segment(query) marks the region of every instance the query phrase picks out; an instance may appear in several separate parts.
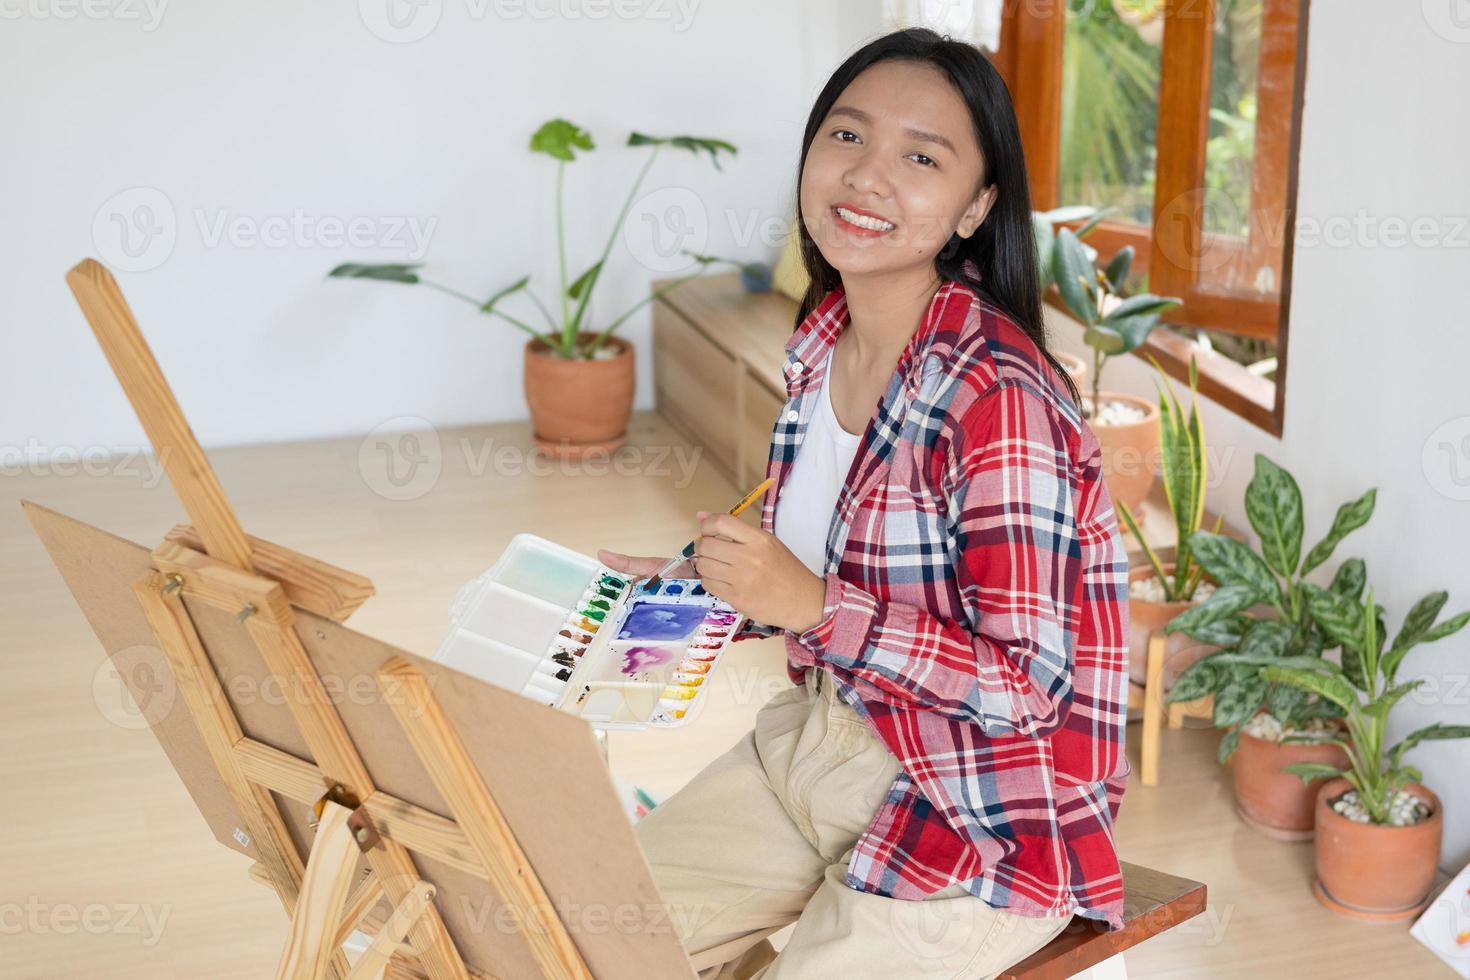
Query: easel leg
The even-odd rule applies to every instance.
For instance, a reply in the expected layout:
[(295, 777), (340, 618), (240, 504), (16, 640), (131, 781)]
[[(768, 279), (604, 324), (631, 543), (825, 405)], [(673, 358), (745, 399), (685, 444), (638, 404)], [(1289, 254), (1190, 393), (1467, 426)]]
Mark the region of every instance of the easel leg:
[(395, 909), (349, 974), (347, 980), (373, 980), (386, 965), (411, 927), (423, 913), (433, 898), (435, 891), (433, 886), (419, 880)]
[(516, 912), (532, 954), (544, 977), (571, 980), (592, 980), (591, 973), (500, 810), (422, 674), (399, 658), (386, 663), (375, 675), (386, 701), (451, 812), (483, 863), (503, 902)]
[(277, 980), (315, 980), (322, 975), (336, 948), (332, 945), (346, 904), (358, 850), (347, 821), (352, 811), (328, 800), (325, 804), (310, 853), (289, 936), (276, 974)]
[(1159, 776), (1159, 761), (1161, 750), (1161, 733), (1164, 711), (1162, 700), (1164, 696), (1163, 683), (1166, 637), (1161, 633), (1156, 632), (1150, 635), (1147, 652), (1145, 694), (1141, 751), (1141, 780), (1144, 786), (1157, 786)]

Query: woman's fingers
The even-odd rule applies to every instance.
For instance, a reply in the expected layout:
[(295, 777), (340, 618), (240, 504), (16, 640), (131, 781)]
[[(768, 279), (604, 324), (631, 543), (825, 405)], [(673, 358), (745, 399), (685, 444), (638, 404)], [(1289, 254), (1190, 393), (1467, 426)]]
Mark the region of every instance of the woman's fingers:
[[(667, 557), (643, 556), (631, 556), (605, 549), (598, 549), (598, 561), (609, 568), (638, 577), (651, 576), (667, 561)], [(696, 577), (689, 560), (682, 562), (669, 572), (667, 577), (682, 578)]]
[(661, 566), (666, 559), (648, 556), (631, 556), (604, 549), (598, 549), (598, 560), (608, 568), (634, 575), (651, 575)]

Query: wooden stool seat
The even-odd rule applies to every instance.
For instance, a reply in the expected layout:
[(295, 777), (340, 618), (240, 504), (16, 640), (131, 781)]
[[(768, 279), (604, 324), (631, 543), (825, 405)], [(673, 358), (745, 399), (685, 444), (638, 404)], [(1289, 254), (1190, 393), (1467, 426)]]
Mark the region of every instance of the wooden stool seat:
[(1125, 924), (1121, 930), (1103, 931), (1105, 924), (1076, 916), (1061, 934), (1031, 956), (998, 975), (999, 980), (1064, 980), (1101, 963), (1110, 958), (1203, 912), (1206, 907), (1206, 886), (1202, 883), (1123, 861)]

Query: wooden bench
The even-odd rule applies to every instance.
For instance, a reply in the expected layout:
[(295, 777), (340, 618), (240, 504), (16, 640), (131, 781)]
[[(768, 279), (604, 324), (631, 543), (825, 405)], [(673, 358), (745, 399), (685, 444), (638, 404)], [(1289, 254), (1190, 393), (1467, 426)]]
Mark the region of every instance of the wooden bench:
[(1063, 932), (1035, 954), (999, 974), (998, 980), (1063, 980), (1081, 973), (1205, 911), (1207, 887), (1202, 883), (1123, 861), (1125, 924), (1122, 930), (1104, 931), (1105, 925), (1096, 921), (1076, 917)]

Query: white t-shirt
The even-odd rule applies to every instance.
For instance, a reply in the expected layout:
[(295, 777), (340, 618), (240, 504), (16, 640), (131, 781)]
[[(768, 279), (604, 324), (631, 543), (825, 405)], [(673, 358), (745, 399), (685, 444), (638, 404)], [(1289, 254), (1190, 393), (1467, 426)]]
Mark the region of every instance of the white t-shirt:
[(784, 480), (774, 515), (774, 533), (813, 573), (820, 576), (825, 573), (827, 536), (837, 499), (863, 435), (845, 431), (839, 423), (832, 405), (830, 392), (831, 356), (829, 352), (822, 384), (797, 453)]

